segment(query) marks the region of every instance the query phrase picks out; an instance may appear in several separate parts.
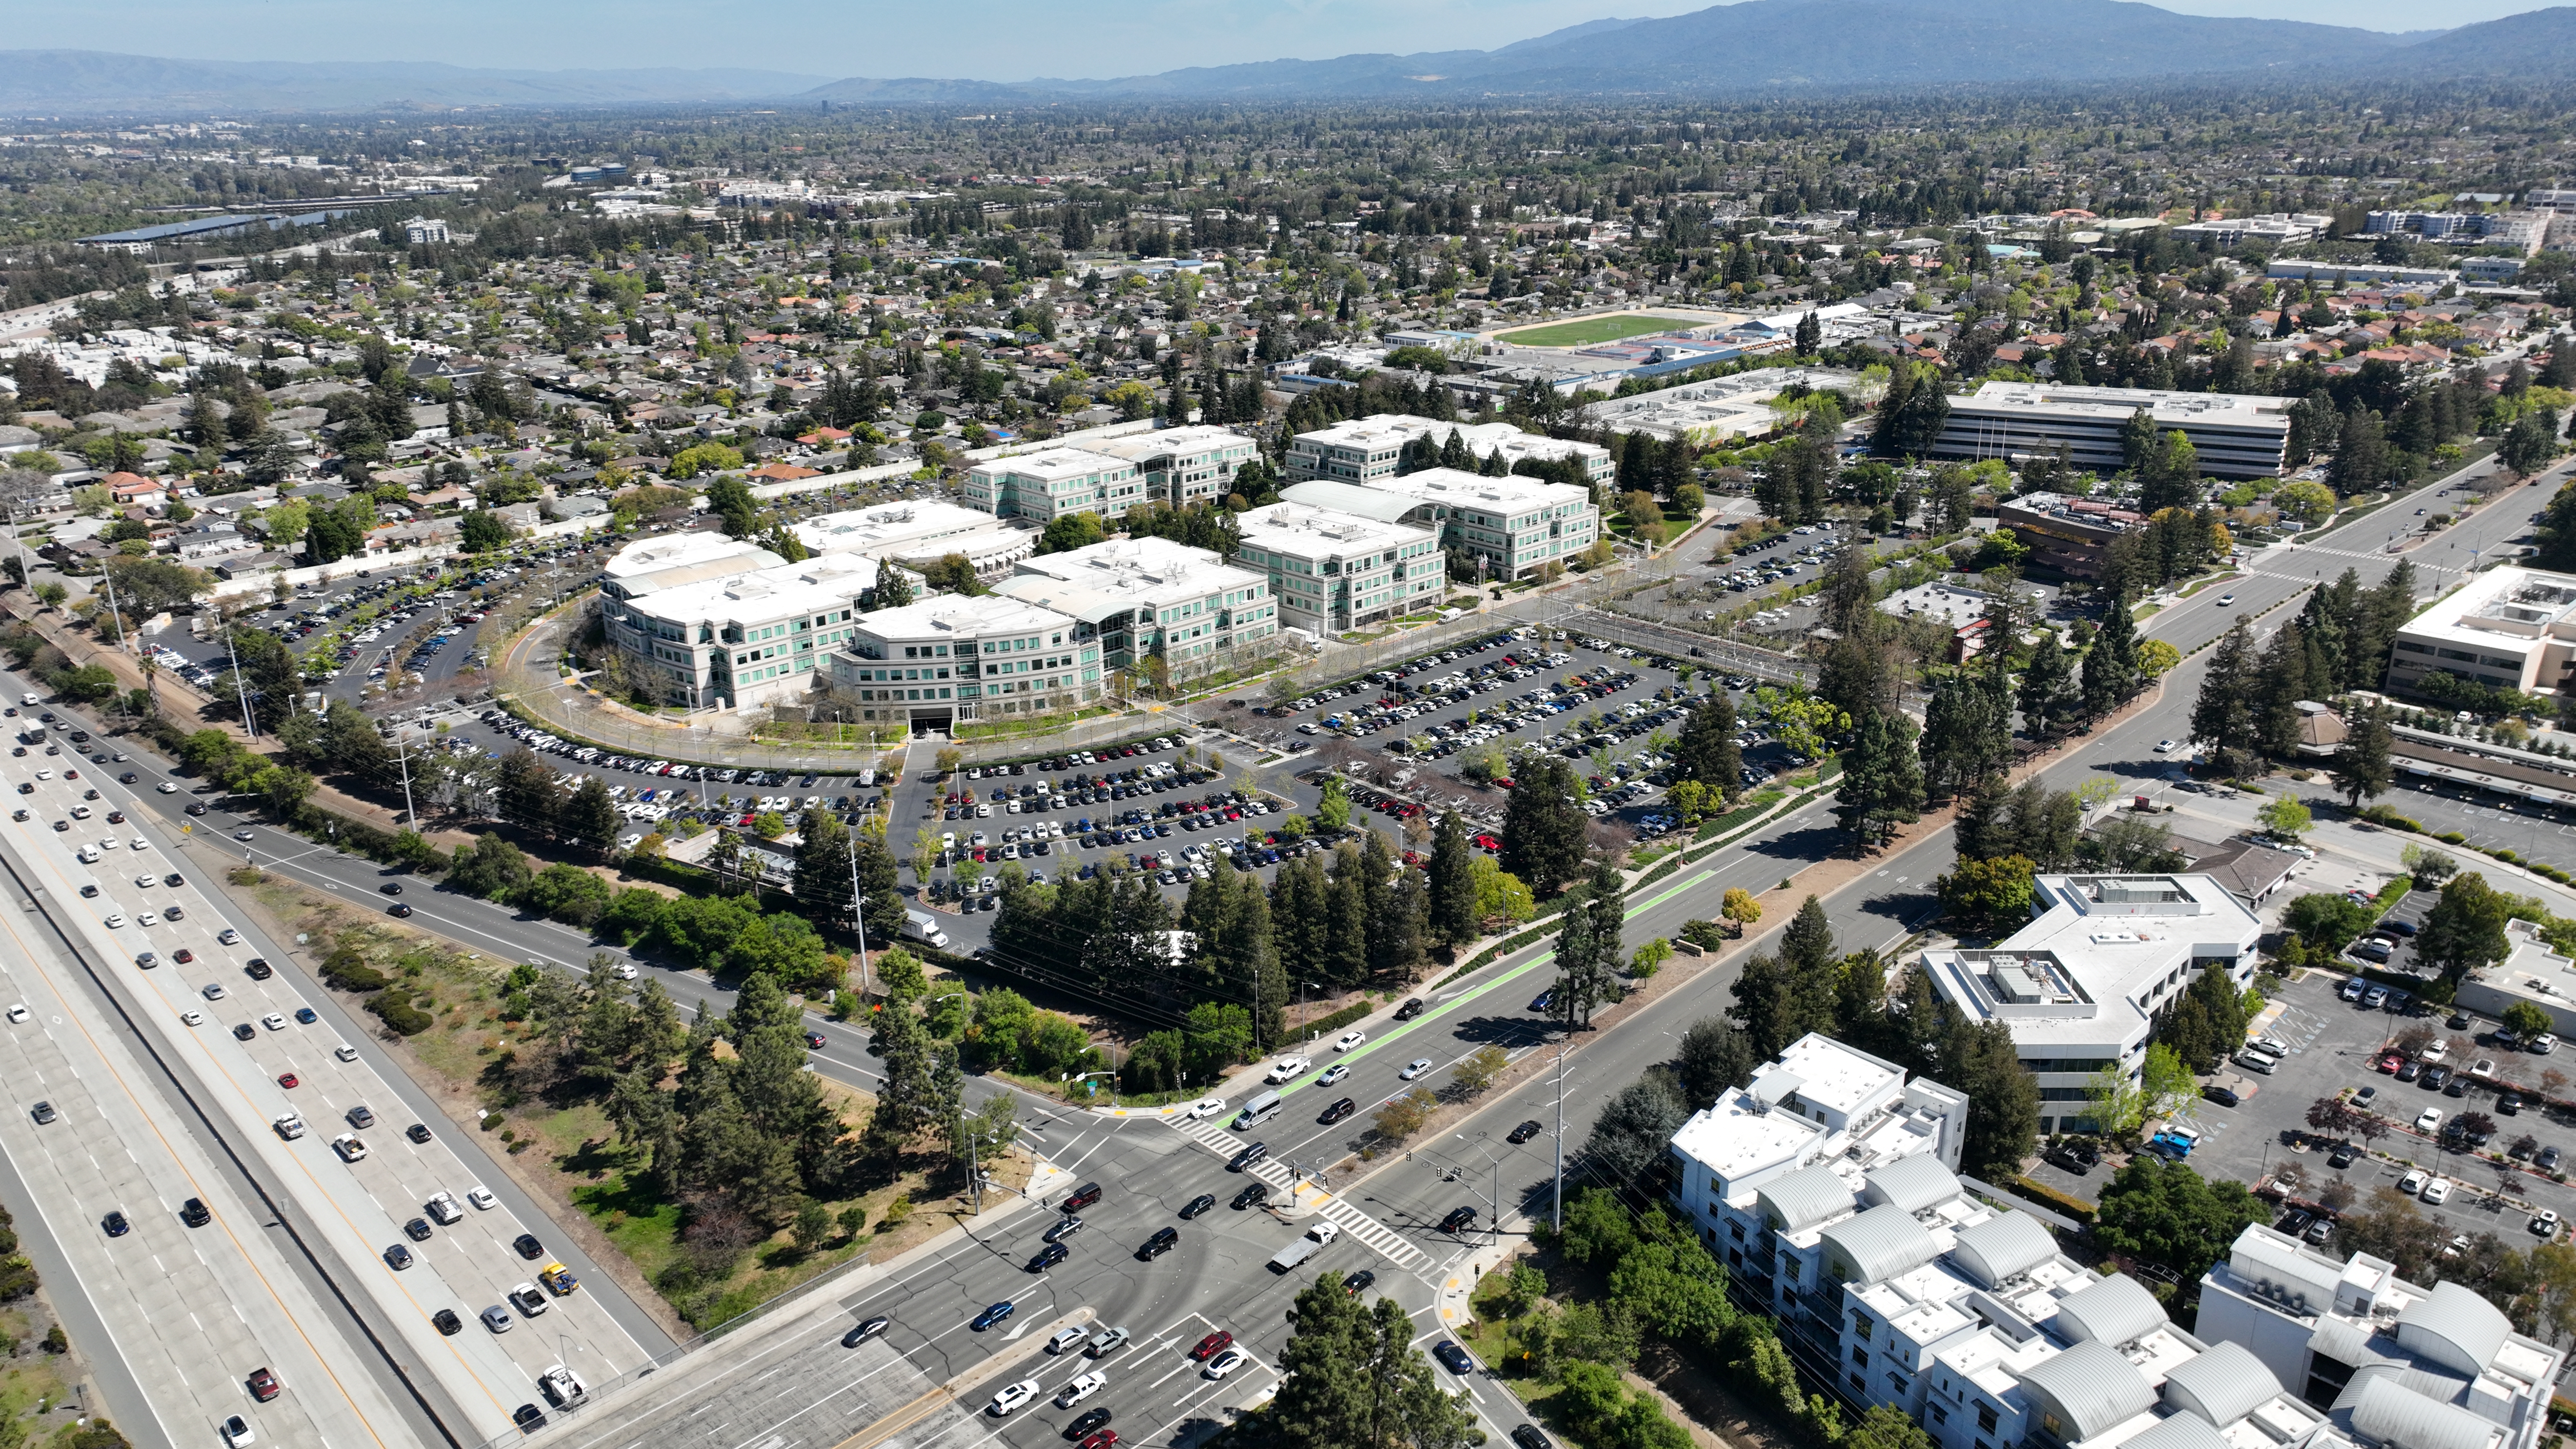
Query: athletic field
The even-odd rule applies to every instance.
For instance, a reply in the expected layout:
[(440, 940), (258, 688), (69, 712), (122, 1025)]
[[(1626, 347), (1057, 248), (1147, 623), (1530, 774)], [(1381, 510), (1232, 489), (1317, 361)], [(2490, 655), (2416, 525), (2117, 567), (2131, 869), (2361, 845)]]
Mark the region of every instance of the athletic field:
[(1582, 347), (1654, 333), (1680, 330), (1704, 324), (1681, 318), (1622, 314), (1585, 318), (1498, 334), (1494, 340), (1510, 345), (1545, 347)]

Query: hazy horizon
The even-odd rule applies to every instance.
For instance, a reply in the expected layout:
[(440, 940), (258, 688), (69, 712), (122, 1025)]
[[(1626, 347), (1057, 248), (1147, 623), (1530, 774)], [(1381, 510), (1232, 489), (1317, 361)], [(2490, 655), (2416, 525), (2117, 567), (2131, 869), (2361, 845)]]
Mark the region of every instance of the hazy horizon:
[[(717, 13), (664, 0), (564, 0), (540, 9), (481, 0), (435, 0), (404, 11), (356, 10), (318, 0), (137, 1), (44, 12), (17, 5), (8, 48), (89, 50), (183, 59), (310, 62), (439, 61), (463, 66), (535, 70), (740, 67), (828, 77), (924, 77), (1012, 82), (1042, 78), (1095, 79), (1280, 59), (1320, 60), (1353, 53), (1492, 49), (1594, 19), (1665, 17), (1705, 8), (1708, 0), (1416, 0), (1177, 3), (1161, 0), (1111, 13), (1074, 13), (1028, 0), (989, 0), (932, 11), (874, 4), (838, 8), (809, 0), (776, 0)], [(2429, 27), (2420, 9), (2383, 0), (2330, 4), (2322, 0), (2157, 0), (2160, 8), (2196, 15), (2292, 20), (2393, 31), (2447, 28), (2545, 7), (2471, 0)], [(982, 49), (960, 48), (960, 35), (977, 40)]]

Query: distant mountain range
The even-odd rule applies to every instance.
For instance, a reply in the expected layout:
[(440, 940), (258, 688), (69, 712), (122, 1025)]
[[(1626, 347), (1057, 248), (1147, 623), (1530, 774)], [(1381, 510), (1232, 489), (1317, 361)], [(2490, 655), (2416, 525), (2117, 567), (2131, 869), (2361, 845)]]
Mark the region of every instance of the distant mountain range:
[(840, 79), (751, 70), (499, 71), (429, 63), (247, 63), (159, 59), (80, 51), (0, 52), (0, 114), (341, 110), (413, 106), (585, 107), (646, 104), (841, 103), (876, 106), (1040, 103), (1070, 100), (1251, 102), (1655, 96), (1745, 97), (1975, 85), (2083, 83), (2187, 76), (2252, 80), (2496, 79), (2562, 84), (2576, 72), (2576, 7), (2554, 7), (2448, 30), (2403, 34), (2276, 20), (2185, 15), (2128, 0), (1744, 0), (1667, 19), (1595, 20), (1489, 51), (1374, 54), (1203, 67), (1104, 80)]

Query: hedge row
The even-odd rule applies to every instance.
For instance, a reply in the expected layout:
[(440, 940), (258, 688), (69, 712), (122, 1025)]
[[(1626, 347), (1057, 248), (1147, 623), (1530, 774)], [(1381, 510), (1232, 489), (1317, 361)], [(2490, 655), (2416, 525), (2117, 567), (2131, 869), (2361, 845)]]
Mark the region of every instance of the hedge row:
[(2097, 1211), (2096, 1207), (2031, 1177), (2017, 1175), (2003, 1180), (2002, 1186), (2014, 1194), (2064, 1214), (2088, 1225), (2092, 1223)]

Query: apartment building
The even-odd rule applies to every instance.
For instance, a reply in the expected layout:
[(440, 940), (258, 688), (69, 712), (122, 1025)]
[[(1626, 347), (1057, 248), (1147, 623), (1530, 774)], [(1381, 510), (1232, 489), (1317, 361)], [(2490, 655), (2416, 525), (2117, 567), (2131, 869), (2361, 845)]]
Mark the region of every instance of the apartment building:
[(1948, 949), (1925, 952), (1919, 963), (1936, 991), (1973, 1022), (2000, 1021), (2010, 1030), (2022, 1063), (2038, 1078), (2041, 1133), (2090, 1130), (2084, 1107), (2093, 1075), (2112, 1065), (2133, 1076), (2141, 1069), (2152, 1025), (2203, 970), (2216, 967), (2241, 986), (2252, 974), (2261, 924), (2218, 879), (2205, 873), (2131, 876), (2042, 875), (2035, 882), (2032, 921), (1992, 949)]
[(2327, 1416), (2298, 1402), (2247, 1346), (2177, 1328), (2145, 1286), (2122, 1274), (2104, 1275), (2066, 1255), (2037, 1216), (1994, 1205), (1955, 1175), (1965, 1098), (1821, 1035), (1808, 1035), (1674, 1133), (1679, 1205), (1729, 1269), (1732, 1290), (1777, 1323), (1782, 1343), (1805, 1369), (1861, 1407), (1890, 1406), (1921, 1425), (1942, 1449), (2322, 1449)]
[(1447, 560), (1435, 530), (1283, 501), (1237, 516), (1242, 542), (1234, 558), (1238, 566), (1265, 570), (1284, 624), (1322, 636), (1438, 607), (1447, 591)]
[(2515, 1331), (2505, 1313), (2471, 1285), (2445, 1281), (2425, 1288), (2398, 1278), (2392, 1264), (2367, 1254), (2332, 1257), (2266, 1225), (2246, 1227), (2227, 1256), (2200, 1280), (2199, 1335), (2244, 1346), (2263, 1371), (2328, 1418), (2339, 1439), (2380, 1449), (2535, 1449), (2547, 1433), (2554, 1385), (2564, 1365), (2564, 1351)]
[(1174, 507), (1222, 499), (1231, 492), (1234, 475), (1239, 466), (1260, 457), (1257, 441), (1226, 427), (1190, 425), (1109, 440), (1095, 445), (1093, 451), (1130, 462), (1143, 476), (1147, 498)]
[(1601, 516), (1585, 487), (1547, 482), (1527, 475), (1487, 476), (1449, 468), (1431, 468), (1361, 483), (1322, 479), (1290, 484), (1281, 493), (1287, 501), (1383, 521), (1437, 529), (1443, 548), (1456, 549), (1479, 561), (1490, 577), (1517, 580), (1578, 557), (1602, 538)]
[[(860, 555), (823, 555), (792, 565), (761, 551), (768, 565), (670, 581), (666, 586), (640, 587), (636, 577), (603, 585), (602, 624), (610, 644), (638, 682), (668, 703), (692, 708), (757, 708), (801, 697), (813, 687), (817, 662), (851, 637), (853, 623), (873, 589), (879, 564)], [(663, 570), (642, 582), (659, 585), (689, 565)]]
[(1101, 642), (1091, 627), (1052, 609), (1003, 595), (942, 595), (913, 605), (866, 614), (855, 621), (844, 646), (826, 658), (825, 686), (834, 697), (851, 705), (864, 722), (902, 724), (915, 731), (948, 731), (959, 721), (1061, 711), (1096, 701), (1105, 689)]
[(2125, 466), (2122, 436), (2136, 412), (2145, 409), (2159, 432), (2181, 431), (2194, 446), (2204, 475), (2229, 478), (2277, 477), (2283, 471), (2293, 398), (1990, 381), (1968, 397), (1952, 399), (1948, 417), (1930, 452), (1936, 457), (1951, 459), (2017, 458), (2063, 447), (2075, 467), (2110, 475)]
[(961, 495), (966, 507), (1000, 518), (1026, 518), (1041, 524), (1063, 516), (1087, 512), (1113, 520), (1149, 497), (1147, 482), (1135, 464), (1124, 458), (1079, 448), (1063, 447), (1004, 457), (976, 465), (966, 474)]
[(2481, 685), (2524, 692), (2567, 687), (2570, 668), (2576, 668), (2576, 576), (2510, 566), (2470, 574), (2465, 584), (2415, 615), (2397, 630), (2385, 684), (2393, 692), (2422, 695), (2430, 675), (2444, 672)]
[(1115, 540), (1026, 560), (994, 592), (1068, 615), (1097, 635), (1107, 668), (1137, 667), (1156, 657), (1178, 678), (1203, 673), (1247, 646), (1260, 646), (1280, 629), (1279, 609), (1266, 575), (1229, 564), (1213, 553), (1154, 536)]
[(1289, 481), (1320, 479), (1373, 484), (1398, 475), (1405, 445), (1421, 438), (1443, 446), (1454, 433), (1480, 462), (1499, 449), (1507, 465), (1528, 461), (1572, 459), (1580, 463), (1587, 483), (1607, 484), (1616, 469), (1607, 449), (1598, 445), (1528, 434), (1507, 423), (1469, 424), (1408, 415), (1379, 414), (1294, 436), (1283, 459), (1282, 476)]

